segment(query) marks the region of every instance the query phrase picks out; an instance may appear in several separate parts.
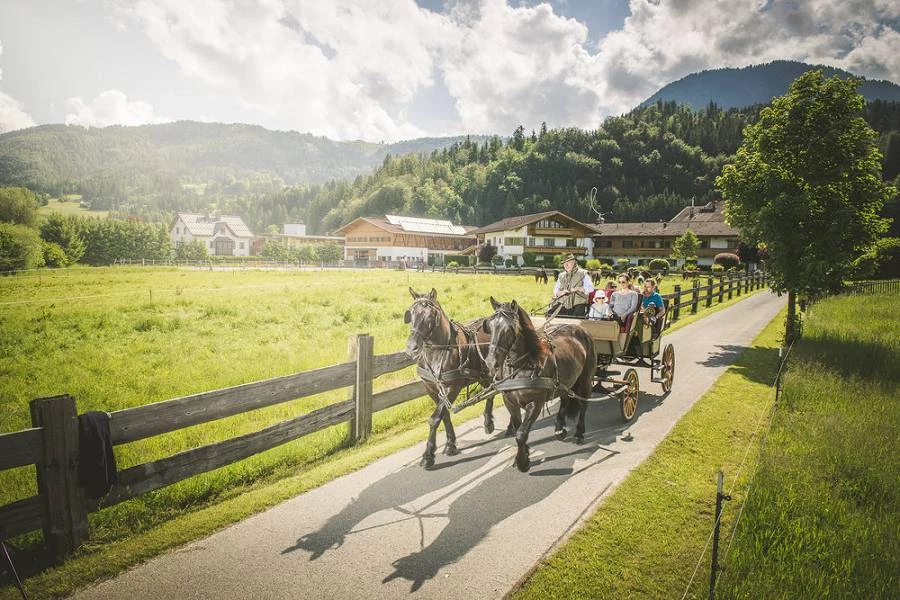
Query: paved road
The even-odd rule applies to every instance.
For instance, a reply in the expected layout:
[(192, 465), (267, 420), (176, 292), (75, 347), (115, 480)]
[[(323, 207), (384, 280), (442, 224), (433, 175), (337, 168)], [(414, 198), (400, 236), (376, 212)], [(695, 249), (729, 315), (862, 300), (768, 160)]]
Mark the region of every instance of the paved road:
[[(644, 460), (677, 422), (784, 305), (784, 300), (763, 292), (667, 336), (676, 349), (677, 369), (673, 392), (663, 398), (659, 384), (650, 383), (648, 369), (639, 369), (643, 389), (635, 422), (623, 426), (616, 401), (595, 402), (589, 408), (586, 441), (582, 446), (553, 438), (553, 420), (546, 416), (538, 421), (531, 437), (533, 468), (525, 475), (512, 468), (515, 441), (484, 434), (477, 419), (458, 429), (462, 454), (451, 458), (439, 456), (436, 470), (425, 471), (417, 465), (424, 443), (397, 453), (210, 536), (169, 553), (76, 595), (79, 600), (161, 598), (199, 599), (396, 598), (438, 598), (442, 600), (502, 597), (535, 563), (569, 535), (625, 477), (629, 471)], [(498, 427), (507, 423), (505, 411), (498, 411)]]

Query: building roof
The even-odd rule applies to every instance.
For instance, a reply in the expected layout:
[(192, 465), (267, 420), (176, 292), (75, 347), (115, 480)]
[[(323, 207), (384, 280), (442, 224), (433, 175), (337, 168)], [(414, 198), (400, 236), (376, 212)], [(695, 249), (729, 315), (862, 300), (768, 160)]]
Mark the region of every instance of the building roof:
[(724, 203), (713, 201), (703, 206), (697, 207), (687, 206), (668, 222), (609, 223), (589, 225), (591, 229), (603, 236), (630, 237), (677, 237), (682, 235), (689, 229), (697, 235), (723, 237), (739, 237), (739, 231), (725, 222), (723, 210)]
[(469, 226), (454, 225), (449, 221), (445, 221), (429, 219), (423, 219), (412, 217), (400, 217), (386, 214), (385, 218), (375, 217), (359, 217), (334, 231), (335, 234), (346, 235), (346, 231), (354, 225), (360, 222), (366, 222), (389, 233), (402, 234), (417, 234), (444, 237), (458, 238), (463, 237), (472, 237), (476, 228)]
[(227, 227), (236, 237), (252, 238), (253, 234), (240, 217), (234, 216), (214, 216), (184, 213), (178, 213), (176, 218), (185, 223), (189, 233), (193, 236), (211, 237), (220, 231), (223, 227)]
[(587, 225), (570, 217), (559, 211), (546, 211), (529, 215), (510, 217), (482, 227), (475, 230), (475, 234), (482, 234), (515, 229), (552, 217), (590, 232), (591, 228)]
[(655, 223), (651, 222), (635, 223), (607, 223), (590, 225), (591, 229), (597, 232), (600, 236), (619, 237), (678, 237), (684, 234), (689, 229), (699, 236), (732, 237), (738, 237), (740, 232), (723, 222), (695, 221), (689, 222), (663, 222)]

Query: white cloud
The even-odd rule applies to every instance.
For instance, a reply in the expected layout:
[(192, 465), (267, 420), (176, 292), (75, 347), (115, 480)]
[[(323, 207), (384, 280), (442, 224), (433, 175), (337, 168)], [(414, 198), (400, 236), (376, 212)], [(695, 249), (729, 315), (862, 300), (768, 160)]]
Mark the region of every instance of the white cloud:
[(86, 127), (105, 127), (111, 125), (124, 125), (129, 126), (168, 122), (172, 120), (155, 114), (151, 104), (140, 101), (129, 101), (126, 95), (120, 91), (115, 89), (102, 92), (88, 104), (79, 97), (70, 98), (65, 102), (68, 113), (65, 118), (66, 125), (76, 125)]
[(413, 123), (407, 114), (412, 102), (440, 76), (456, 110), (458, 131), (508, 133), (518, 124), (535, 128), (542, 120), (553, 126), (597, 127), (605, 116), (626, 112), (667, 83), (699, 70), (791, 59), (833, 65), (870, 77), (900, 81), (900, 34), (888, 24), (900, 22), (900, 4), (893, 0), (630, 0), (631, 15), (620, 30), (611, 32), (595, 47), (584, 24), (557, 14), (550, 4), (510, 6), (509, 0), (458, 0), (440, 14), (419, 7), (413, 0), (383, 0), (379, 2), (291, 0), (191, 0), (119, 0), (122, 23), (136, 23), (165, 56), (177, 64), (183, 76), (199, 80), (280, 126), (339, 139), (395, 140), (436, 133), (433, 128), (446, 128), (446, 115), (435, 116), (434, 125)]
[[(29, 114), (24, 111), (24, 105), (14, 98), (0, 91), (0, 133), (16, 130), (34, 126), (35, 122)], [(3, 46), (0, 43), (0, 55), (2, 55)], [(0, 79), (2, 79), (2, 70), (0, 70)]]

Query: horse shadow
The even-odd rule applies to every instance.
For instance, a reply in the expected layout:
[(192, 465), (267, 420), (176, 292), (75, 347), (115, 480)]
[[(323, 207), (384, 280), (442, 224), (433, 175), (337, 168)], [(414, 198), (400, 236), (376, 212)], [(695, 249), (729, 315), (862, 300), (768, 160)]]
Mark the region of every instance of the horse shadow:
[[(518, 512), (544, 499), (571, 477), (599, 464), (615, 455), (616, 451), (597, 452), (604, 449), (589, 434), (580, 446), (557, 440), (552, 434), (552, 420), (544, 419), (548, 434), (531, 443), (532, 452), (540, 447), (542, 454), (533, 458), (531, 470), (525, 475), (511, 465), (497, 471), (451, 503), (446, 516), (448, 523), (431, 543), (419, 550), (392, 562), (394, 572), (383, 579), (382, 584), (402, 578), (410, 582), (410, 593), (419, 590), (425, 582), (434, 578), (442, 567), (455, 563), (485, 538), (492, 528)], [(581, 465), (576, 465), (577, 461), (584, 461), (596, 454), (600, 456)]]

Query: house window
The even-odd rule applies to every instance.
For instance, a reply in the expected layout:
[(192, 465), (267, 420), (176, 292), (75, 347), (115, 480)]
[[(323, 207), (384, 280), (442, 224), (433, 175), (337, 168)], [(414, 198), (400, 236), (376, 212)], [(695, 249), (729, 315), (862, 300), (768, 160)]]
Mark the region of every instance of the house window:
[(622, 245), (623, 248), (633, 248), (634, 244), (633, 240), (623, 240)]
[(604, 248), (611, 248), (612, 246), (612, 241), (610, 240), (601, 240), (597, 243), (597, 247)]
[(546, 238), (543, 240), (544, 244), (542, 244), (546, 247), (553, 247), (555, 246), (555, 242), (554, 238)]
[(244, 249), (245, 246), (244, 245), (245, 243), (244, 242), (240, 242), (239, 244), (239, 248), (242, 249)]
[(521, 237), (508, 237), (504, 239), (506, 245), (525, 245), (525, 238)]

